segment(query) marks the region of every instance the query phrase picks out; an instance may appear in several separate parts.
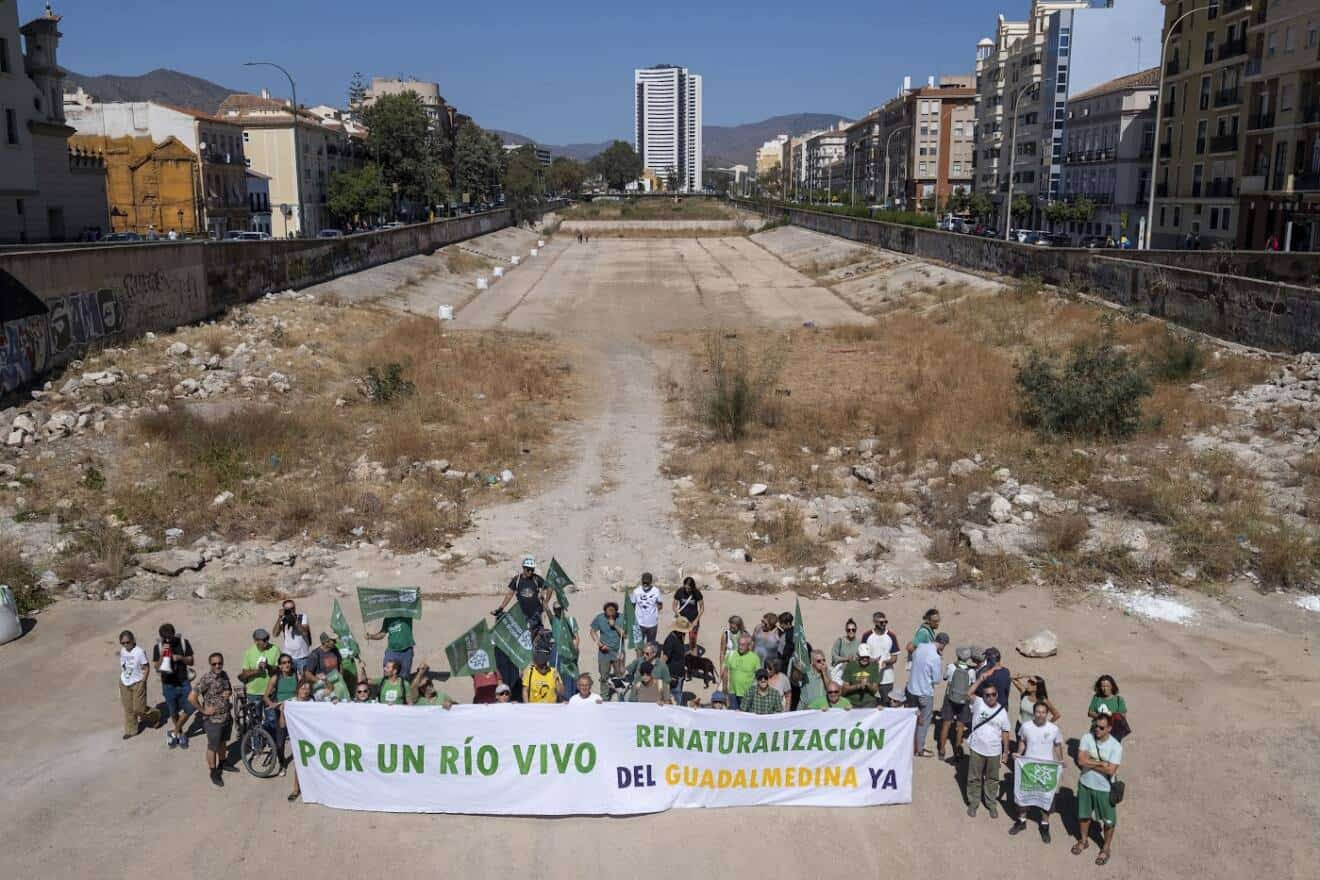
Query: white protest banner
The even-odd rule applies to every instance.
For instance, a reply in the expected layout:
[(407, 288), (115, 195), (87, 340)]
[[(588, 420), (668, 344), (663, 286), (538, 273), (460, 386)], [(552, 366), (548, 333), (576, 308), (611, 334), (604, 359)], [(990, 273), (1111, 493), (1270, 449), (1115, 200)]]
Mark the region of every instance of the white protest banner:
[(1019, 757), (1015, 759), (1014, 788), (1014, 797), (1017, 804), (1024, 807), (1033, 806), (1048, 810), (1051, 806), (1061, 778), (1063, 765), (1052, 760), (1023, 758)]
[(289, 702), (284, 705), (295, 766), (304, 801), (337, 808), (376, 811), (522, 815), (637, 814), (676, 808), (770, 805), (789, 806), (866, 806), (911, 802), (915, 709), (805, 711), (764, 716), (728, 711), (634, 704), (456, 706), (452, 708)]

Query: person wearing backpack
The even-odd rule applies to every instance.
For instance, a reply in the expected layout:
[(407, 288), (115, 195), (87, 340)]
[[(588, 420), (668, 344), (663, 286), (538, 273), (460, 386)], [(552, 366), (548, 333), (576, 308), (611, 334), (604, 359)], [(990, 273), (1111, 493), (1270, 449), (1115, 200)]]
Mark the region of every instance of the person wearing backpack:
[(190, 677), (194, 661), (193, 648), (189, 640), (177, 634), (172, 623), (163, 623), (158, 630), (159, 638), (154, 647), (152, 661), (160, 677), (163, 698), (171, 725), (166, 737), (168, 748), (188, 748), (188, 739), (183, 732), (192, 709), (188, 697), (191, 690)]
[(963, 737), (970, 719), (968, 703), (971, 689), (973, 671), (971, 667), (971, 648), (967, 646), (957, 648), (956, 661), (950, 670), (941, 710), (941, 721), (937, 742), (937, 752), (940, 760), (946, 760), (945, 748), (949, 738), (950, 727), (954, 727), (953, 762), (963, 757)]
[(1000, 763), (1007, 765), (1009, 758), (1009, 741), (1013, 726), (1008, 713), (1000, 701), (997, 686), (988, 683), (980, 696), (971, 697), (971, 727), (967, 739), (969, 749), (966, 790), (969, 817), (975, 817), (982, 802), (987, 806), (991, 818), (998, 818), (997, 804), (1000, 785)]

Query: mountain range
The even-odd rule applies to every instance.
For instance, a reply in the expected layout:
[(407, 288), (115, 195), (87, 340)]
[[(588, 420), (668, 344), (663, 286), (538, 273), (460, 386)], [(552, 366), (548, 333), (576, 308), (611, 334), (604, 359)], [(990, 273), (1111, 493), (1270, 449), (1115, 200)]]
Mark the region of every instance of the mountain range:
[[(81, 88), (102, 102), (151, 100), (215, 113), (225, 98), (237, 91), (195, 76), (164, 68), (137, 76), (98, 75), (92, 76), (69, 72), (65, 79), (66, 92)], [(792, 136), (827, 127), (847, 118), (838, 114), (799, 113), (772, 117), (761, 121), (737, 125), (703, 125), (703, 146), (706, 165), (754, 164), (756, 149), (781, 132)], [(510, 143), (538, 142), (553, 154), (585, 161), (608, 147), (609, 141), (596, 143), (546, 144), (532, 137), (514, 132), (491, 129)]]

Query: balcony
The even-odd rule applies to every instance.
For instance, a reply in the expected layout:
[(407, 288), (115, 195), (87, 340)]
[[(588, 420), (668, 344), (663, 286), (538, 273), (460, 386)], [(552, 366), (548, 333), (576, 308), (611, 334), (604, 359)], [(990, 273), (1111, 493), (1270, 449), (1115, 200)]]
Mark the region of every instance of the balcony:
[(1241, 91), (1240, 87), (1235, 87), (1230, 89), (1224, 89), (1216, 92), (1214, 101), (1215, 107), (1222, 107), (1239, 104)]
[(1179, 74), (1179, 59), (1177, 54), (1166, 63), (1165, 72), (1166, 76), (1173, 76)]
[(1275, 115), (1273, 112), (1250, 115), (1248, 118), (1248, 122), (1247, 126), (1248, 130), (1256, 130), (1270, 128), (1274, 127)]
[(1212, 136), (1209, 141), (1209, 152), (1214, 153), (1230, 152), (1237, 150), (1239, 142), (1239, 135), (1235, 132), (1233, 133), (1223, 134)]
[(1265, 183), (1266, 179), (1264, 175), (1253, 175), (1249, 176), (1244, 176), (1241, 180), (1239, 192), (1243, 195), (1264, 193), (1265, 189)]
[[(1247, 5), (1248, 0), (1225, 0), (1221, 5), (1221, 14), (1228, 15), (1241, 9)], [(1263, 0), (1255, 0), (1259, 4)]]
[(1308, 173), (1294, 175), (1293, 190), (1295, 192), (1320, 190), (1320, 172), (1312, 172)]
[(1250, 77), (1259, 75), (1262, 71), (1263, 62), (1261, 57), (1252, 57), (1248, 59), (1245, 70), (1245, 76)]
[(1320, 103), (1314, 103), (1299, 108), (1298, 113), (1301, 120), (1304, 124), (1310, 124), (1320, 122)]
[(1172, 155), (1172, 143), (1162, 143), (1159, 147), (1159, 155), (1161, 159), (1169, 159)]
[(1167, 198), (1169, 194), (1169, 186), (1167, 182), (1162, 183), (1157, 183), (1155, 190), (1155, 194), (1157, 198)]
[(1218, 49), (1218, 60), (1223, 61), (1247, 53), (1247, 43), (1245, 37), (1219, 44)]
[(1230, 198), (1234, 196), (1234, 178), (1223, 178), (1211, 181), (1206, 187), (1205, 198)]

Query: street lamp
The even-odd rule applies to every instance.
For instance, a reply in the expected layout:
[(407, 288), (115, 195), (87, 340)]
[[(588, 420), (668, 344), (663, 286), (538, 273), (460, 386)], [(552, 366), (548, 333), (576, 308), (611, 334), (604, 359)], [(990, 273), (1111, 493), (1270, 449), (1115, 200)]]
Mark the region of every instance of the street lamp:
[(884, 196), (884, 203), (887, 208), (890, 206), (890, 144), (894, 135), (900, 132), (911, 128), (912, 126), (908, 124), (896, 128), (887, 136), (885, 148), (885, 173)]
[[(302, 189), (301, 155), (298, 136), (298, 105), (296, 97), (296, 85), (290, 73), (282, 66), (273, 62), (261, 61), (245, 62), (242, 66), (266, 66), (275, 68), (281, 71), (287, 78), (291, 87), (293, 143), (295, 174), (295, 196), (297, 204), (297, 211), (300, 235), (306, 231), (306, 220), (303, 208)], [(287, 213), (285, 222), (287, 238)]]
[[(1150, 250), (1152, 241), (1156, 178), (1158, 171), (1160, 136), (1160, 126), (1162, 119), (1162, 105), (1166, 68), (1165, 57), (1170, 39), (1184, 19), (1198, 12), (1218, 7), (1218, 2), (1191, 9), (1180, 16), (1170, 25), (1161, 45), (1161, 51), (1159, 61), (1159, 83), (1157, 91), (1154, 137), (1149, 185), (1148, 206), (1144, 236), (1144, 249)], [(1253, 2), (1247, 2), (1241, 9), (1249, 13), (1253, 7)]]
[(1012, 216), (1013, 180), (1016, 157), (1016, 128), (1021, 97), (1027, 90), (1033, 87), (1037, 87), (1041, 84), (1041, 80), (1032, 80), (1017, 91), (1013, 104), (1013, 118), (1011, 126), (1010, 147), (1010, 159), (1007, 178), (1007, 195), (1005, 205), (1005, 227), (1004, 240), (1009, 241)]

